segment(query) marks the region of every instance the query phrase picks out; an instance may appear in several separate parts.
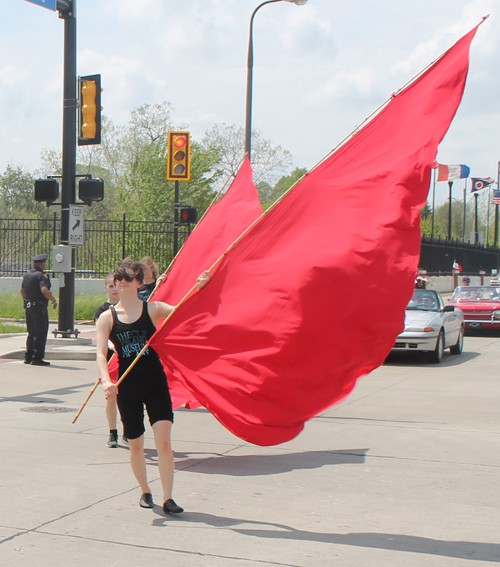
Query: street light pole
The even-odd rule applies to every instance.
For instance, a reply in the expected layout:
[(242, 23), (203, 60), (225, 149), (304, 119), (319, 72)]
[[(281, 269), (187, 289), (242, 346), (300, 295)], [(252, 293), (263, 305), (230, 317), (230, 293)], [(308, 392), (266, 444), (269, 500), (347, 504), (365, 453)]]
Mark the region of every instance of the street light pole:
[[(69, 229), (70, 205), (74, 204), (76, 199), (75, 183), (76, 165), (76, 134), (77, 80), (76, 74), (77, 52), (76, 9), (76, 0), (68, 0), (64, 2), (57, 2), (61, 17), (64, 21), (64, 87), (62, 161), (61, 218), (61, 244), (69, 244)], [(64, 285), (59, 288), (59, 318), (58, 331), (63, 337), (68, 338), (75, 333), (74, 326), (74, 295), (75, 287), (74, 248), (72, 248), (71, 273), (63, 273)]]
[(248, 158), (251, 159), (251, 132), (252, 110), (252, 99), (253, 77), (253, 23), (255, 15), (260, 8), (267, 4), (285, 1), (298, 5), (302, 5), (306, 4), (308, 0), (267, 0), (259, 5), (257, 7), (253, 12), (250, 20), (249, 41), (247, 63), (247, 81), (246, 104), (245, 135), (245, 153), (248, 154)]

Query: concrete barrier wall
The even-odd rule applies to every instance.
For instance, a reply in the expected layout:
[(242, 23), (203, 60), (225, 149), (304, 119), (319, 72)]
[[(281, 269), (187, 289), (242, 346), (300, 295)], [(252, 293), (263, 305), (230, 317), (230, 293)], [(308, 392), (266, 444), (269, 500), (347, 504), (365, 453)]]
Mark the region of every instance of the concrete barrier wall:
[[(442, 293), (452, 292), (455, 287), (461, 284), (462, 276), (459, 274), (451, 276), (439, 276), (431, 277), (427, 276), (429, 289), (434, 289)], [(105, 295), (103, 279), (76, 279), (75, 284), (76, 292), (86, 294), (100, 294)], [(16, 278), (2, 277), (0, 280), (0, 292), (7, 292), (20, 293), (22, 278)], [(482, 275), (470, 276), (471, 281), (471, 285), (489, 285), (492, 276)], [(58, 278), (52, 278), (52, 291), (57, 292), (59, 288), (59, 282)]]

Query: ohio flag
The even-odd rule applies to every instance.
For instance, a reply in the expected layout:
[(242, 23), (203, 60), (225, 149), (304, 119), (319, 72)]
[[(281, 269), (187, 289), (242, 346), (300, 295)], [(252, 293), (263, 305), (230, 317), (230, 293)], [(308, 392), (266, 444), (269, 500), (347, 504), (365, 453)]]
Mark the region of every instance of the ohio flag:
[(479, 191), (485, 188), (496, 182), (490, 177), (486, 178), (471, 178), (472, 183), (471, 192), (474, 192)]

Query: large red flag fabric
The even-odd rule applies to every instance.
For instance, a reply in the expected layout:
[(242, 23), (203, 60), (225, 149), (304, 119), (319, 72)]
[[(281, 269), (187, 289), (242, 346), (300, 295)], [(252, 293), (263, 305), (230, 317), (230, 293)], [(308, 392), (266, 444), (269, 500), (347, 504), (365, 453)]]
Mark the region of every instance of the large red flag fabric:
[[(210, 207), (206, 214), (189, 237), (176, 258), (167, 278), (152, 297), (151, 301), (163, 301), (172, 305), (178, 304), (196, 282), (198, 276), (213, 264), (242, 233), (262, 214), (262, 209), (257, 191), (252, 180), (252, 170), (248, 157), (246, 157), (230, 187), (221, 199)], [(166, 368), (171, 396), (174, 409), (184, 405), (192, 409), (201, 405), (184, 384), (178, 372), (171, 372)]]
[(466, 82), (470, 44), (477, 27), (459, 41), (411, 85), (393, 97), (390, 103), (366, 126), (312, 172), (257, 224), (225, 255), (207, 286), (184, 302), (150, 342), (169, 367), (178, 369), (199, 401), (228, 429), (243, 439), (259, 445), (274, 445), (291, 439), (302, 430), (305, 422), (350, 393), (357, 379), (382, 364), (403, 327), (405, 307), (412, 293), (420, 248), (419, 211), (425, 204), (437, 150), (458, 108)]

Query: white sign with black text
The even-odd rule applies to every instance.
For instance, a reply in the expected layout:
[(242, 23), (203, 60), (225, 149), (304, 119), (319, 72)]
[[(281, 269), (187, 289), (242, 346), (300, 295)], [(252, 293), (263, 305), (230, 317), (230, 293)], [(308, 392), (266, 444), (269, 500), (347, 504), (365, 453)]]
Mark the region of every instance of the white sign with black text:
[(69, 240), (68, 244), (76, 246), (83, 246), (84, 242), (84, 207), (82, 206), (70, 205), (69, 224)]

